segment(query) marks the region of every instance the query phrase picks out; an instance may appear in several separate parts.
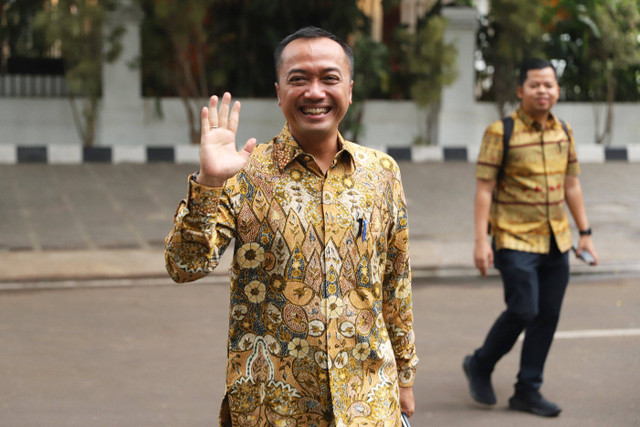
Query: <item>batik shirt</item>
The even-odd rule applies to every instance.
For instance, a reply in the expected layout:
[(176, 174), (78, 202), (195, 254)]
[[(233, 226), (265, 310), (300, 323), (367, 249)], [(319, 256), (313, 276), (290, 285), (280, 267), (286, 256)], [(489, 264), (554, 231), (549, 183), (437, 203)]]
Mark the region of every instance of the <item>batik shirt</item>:
[(319, 426), (400, 426), (399, 387), (413, 385), (417, 358), (415, 354), (406, 206), (398, 165), (386, 154), (348, 142), (339, 136), (339, 151), (325, 175), (312, 157), (303, 151), (285, 126), (279, 135), (269, 143), (257, 146), (243, 170), (219, 188), (204, 187), (189, 179), (189, 197), (179, 205), (172, 230), (166, 241), (166, 267), (175, 282), (193, 281), (212, 271), (231, 240), (236, 239), (231, 269), (230, 310), (225, 399), (221, 411), (221, 424), (248, 426), (278, 425)]
[[(570, 249), (572, 244), (568, 218), (564, 208), (565, 198), (564, 182), (566, 175), (576, 175), (580, 172), (571, 130), (568, 126), (569, 136), (564, 130), (559, 120), (551, 114), (544, 129), (520, 108), (510, 116), (515, 120), (504, 169), (504, 175), (494, 193), (491, 212), (491, 229), (497, 249), (509, 249), (535, 253), (549, 253), (552, 234), (560, 251), (564, 252)], [(502, 163), (503, 151), (503, 126), (501, 121), (496, 121), (489, 126), (484, 135), (476, 169), (476, 177), (485, 180), (496, 180)]]

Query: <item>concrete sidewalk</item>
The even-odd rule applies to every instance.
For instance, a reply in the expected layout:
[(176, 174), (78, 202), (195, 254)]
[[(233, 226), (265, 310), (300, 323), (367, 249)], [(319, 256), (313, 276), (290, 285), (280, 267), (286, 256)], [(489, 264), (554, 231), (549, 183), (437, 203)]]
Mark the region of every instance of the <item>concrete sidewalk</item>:
[[(160, 163), (111, 165), (86, 163), (79, 165), (22, 164), (0, 167), (0, 215), (3, 219), (0, 226), (0, 288), (9, 283), (87, 279), (140, 278), (167, 278), (164, 268), (163, 241), (171, 226), (172, 218), (178, 203), (186, 194), (188, 174), (197, 169), (196, 165)], [(477, 274), (472, 263), (473, 237), (473, 195), (475, 190), (474, 165), (466, 162), (430, 163), (400, 162), (410, 215), (410, 246), (414, 276), (468, 276)], [(597, 268), (587, 267), (572, 257), (573, 273), (640, 274), (640, 189), (640, 164), (628, 163), (583, 164), (582, 183), (587, 209), (601, 263)], [(229, 249), (215, 275), (226, 275), (231, 253)]]

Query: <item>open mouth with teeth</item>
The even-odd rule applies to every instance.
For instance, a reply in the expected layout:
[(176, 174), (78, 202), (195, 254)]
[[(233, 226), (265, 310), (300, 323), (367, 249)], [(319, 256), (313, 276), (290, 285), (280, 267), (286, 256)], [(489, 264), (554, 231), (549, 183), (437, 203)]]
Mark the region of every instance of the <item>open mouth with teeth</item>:
[(314, 107), (312, 108), (302, 108), (301, 110), (304, 115), (311, 116), (317, 116), (326, 114), (332, 109), (328, 107)]

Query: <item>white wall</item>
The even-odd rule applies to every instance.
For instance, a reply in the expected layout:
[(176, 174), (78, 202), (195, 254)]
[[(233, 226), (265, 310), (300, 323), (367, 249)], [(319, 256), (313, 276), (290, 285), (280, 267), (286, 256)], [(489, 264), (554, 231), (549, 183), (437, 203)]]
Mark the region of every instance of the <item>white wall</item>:
[[(0, 144), (8, 144), (30, 146), (57, 144), (80, 144), (74, 125), (68, 100), (62, 99), (0, 98)], [(168, 98), (161, 101), (164, 118), (159, 118), (155, 112), (155, 99), (141, 99), (133, 120), (115, 122), (118, 118), (103, 116), (98, 131), (97, 146), (126, 145), (169, 146), (188, 143), (188, 131), (185, 111), (180, 99)], [(366, 103), (364, 117), (365, 127), (360, 142), (365, 145), (375, 147), (405, 147), (411, 145), (416, 136), (425, 130), (425, 111), (418, 109), (412, 101), (385, 101), (373, 100)], [(442, 146), (473, 146), (479, 144), (486, 126), (499, 118), (494, 104), (473, 102), (465, 111), (443, 111), (441, 118), (441, 132), (450, 136), (440, 142)], [(277, 134), (284, 123), (284, 118), (275, 99), (240, 99), (242, 107), (238, 139), (239, 144), (254, 136), (261, 142), (267, 141)], [(594, 105), (587, 103), (560, 103), (553, 109), (559, 117), (569, 122), (573, 128), (579, 145), (594, 144)], [(625, 146), (631, 144), (640, 144), (640, 104), (616, 104), (614, 110), (614, 121), (613, 146)], [(111, 136), (115, 126), (126, 138)]]
[(75, 143), (80, 144), (80, 140), (74, 126), (71, 110), (67, 101), (63, 99), (25, 98), (0, 98), (0, 144), (28, 145), (65, 144)]
[[(157, 113), (154, 99), (142, 98), (139, 71), (128, 66), (129, 61), (136, 58), (140, 43), (138, 28), (139, 13), (132, 9), (125, 9), (111, 18), (128, 28), (123, 43), (126, 47), (118, 63), (103, 65), (103, 98), (95, 145), (100, 146), (126, 145), (165, 146), (189, 144), (186, 112), (180, 99), (168, 98), (161, 100), (162, 118)], [(459, 79), (443, 91), (439, 146), (479, 146), (485, 127), (499, 118), (494, 104), (476, 102), (473, 96), (474, 69), (473, 64), (476, 18), (476, 10), (467, 8), (445, 9), (445, 15), (449, 20), (447, 40), (456, 44), (459, 55), (458, 62)], [(73, 122), (70, 106), (66, 99), (37, 98), (6, 98), (0, 98), (0, 144), (24, 145), (80, 144)], [(425, 133), (426, 114), (410, 101), (388, 101), (370, 100), (365, 104), (364, 129), (360, 143), (377, 148), (410, 146), (416, 137)], [(238, 145), (242, 144), (251, 136), (261, 142), (267, 141), (279, 132), (285, 121), (275, 98), (269, 99), (242, 99), (241, 123), (238, 132)], [(567, 103), (557, 105), (554, 111), (573, 126), (578, 145), (594, 144), (594, 107), (587, 103)], [(640, 104), (615, 104), (613, 146), (640, 144)], [(205, 106), (206, 99), (199, 102)]]

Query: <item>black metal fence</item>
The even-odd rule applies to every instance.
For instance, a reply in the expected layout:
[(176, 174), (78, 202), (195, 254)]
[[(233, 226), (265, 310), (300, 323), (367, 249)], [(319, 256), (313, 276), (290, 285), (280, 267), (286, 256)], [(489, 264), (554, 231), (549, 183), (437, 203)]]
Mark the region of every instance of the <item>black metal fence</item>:
[(62, 59), (56, 58), (8, 57), (6, 64), (6, 68), (0, 75), (0, 97), (43, 97), (50, 98), (65, 97), (67, 94), (67, 89), (64, 77), (64, 64)]
[(46, 75), (30, 75), (8, 74), (0, 74), (0, 97), (40, 97), (53, 98), (66, 97), (67, 93), (67, 88), (64, 76)]

